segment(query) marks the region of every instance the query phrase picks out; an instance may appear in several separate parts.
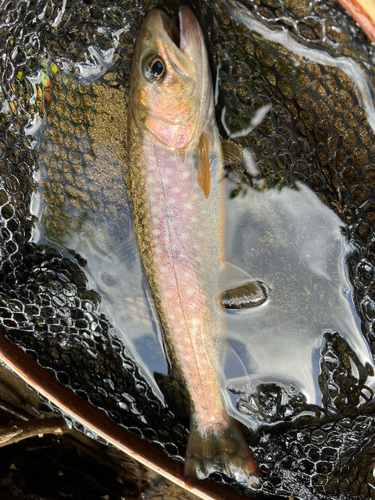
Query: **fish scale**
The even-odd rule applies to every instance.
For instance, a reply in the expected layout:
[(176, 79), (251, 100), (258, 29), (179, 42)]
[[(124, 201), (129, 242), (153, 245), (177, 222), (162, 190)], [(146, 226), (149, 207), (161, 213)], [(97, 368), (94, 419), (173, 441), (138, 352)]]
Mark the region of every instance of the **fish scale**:
[[(174, 154), (152, 142), (148, 148), (145, 144), (144, 158), (154, 158), (153, 162), (143, 160), (147, 203), (149, 218), (150, 232), (153, 236), (151, 250), (153, 255), (155, 279), (159, 284), (159, 292), (164, 306), (168, 330), (173, 333), (176, 353), (188, 380), (195, 380), (189, 385), (196, 394), (192, 401), (204, 401), (209, 397), (212, 403), (199, 404), (196, 410), (210, 416), (213, 421), (222, 413), (220, 393), (216, 385), (212, 389), (204, 388), (206, 380), (211, 380), (213, 368), (208, 357), (202, 360), (199, 355), (206, 352), (203, 334), (220, 347), (220, 337), (222, 318), (216, 299), (217, 279), (212, 269), (220, 268), (221, 244), (214, 236), (219, 233), (220, 218), (216, 218), (216, 225), (212, 223), (212, 210), (221, 205), (214, 198), (220, 196), (220, 186), (212, 190), (209, 203), (196, 182), (195, 152), (183, 154), (178, 152)], [(176, 185), (176, 176), (183, 181)], [(179, 186), (178, 192), (173, 191)]]

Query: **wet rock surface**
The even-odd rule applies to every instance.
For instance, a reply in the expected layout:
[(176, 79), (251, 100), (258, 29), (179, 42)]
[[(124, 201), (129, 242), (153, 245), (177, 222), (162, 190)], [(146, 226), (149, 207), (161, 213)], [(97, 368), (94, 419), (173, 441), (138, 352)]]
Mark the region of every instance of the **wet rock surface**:
[[(176, 14), (176, 2), (112, 2), (106, 0), (95, 2), (69, 2), (64, 10), (59, 2), (2, 2), (0, 12), (1, 81), (0, 92), (0, 210), (1, 214), (0, 319), (7, 337), (75, 393), (107, 413), (116, 422), (149, 441), (177, 460), (183, 460), (188, 430), (188, 404), (178, 382), (161, 377), (160, 384), (170, 407), (162, 405), (137, 367), (126, 346), (115, 336), (110, 319), (100, 309), (101, 297), (91, 286), (84, 258), (74, 248), (77, 239), (95, 240), (99, 248), (109, 250), (124, 238), (129, 227), (129, 207), (125, 204), (126, 104), (134, 42), (146, 11), (160, 4), (171, 16)], [(244, 185), (260, 189), (293, 185), (298, 179), (306, 183), (347, 225), (348, 236), (357, 249), (350, 259), (351, 278), (355, 286), (355, 302), (362, 321), (363, 331), (374, 355), (375, 286), (373, 268), (375, 264), (374, 228), (375, 222), (373, 135), (362, 97), (352, 78), (340, 67), (315, 62), (238, 21), (232, 3), (206, 1), (192, 6), (205, 32), (214, 76), (219, 63), (218, 124), (225, 106), (225, 123), (232, 134), (249, 126), (255, 110), (270, 103), (272, 112), (245, 138), (234, 139), (241, 148), (250, 148), (260, 171), (255, 177), (242, 166), (232, 165), (241, 176), (238, 194)], [(327, 333), (321, 354), (319, 383), (323, 396), (323, 408), (308, 405), (302, 394), (286, 395), (278, 385), (262, 384), (252, 398), (238, 395), (239, 411), (265, 422), (260, 432), (246, 435), (260, 468), (262, 487), (257, 494), (232, 485), (245, 496), (262, 498), (266, 494), (300, 498), (374, 498), (375, 490), (373, 471), (375, 421), (372, 391), (365, 385), (372, 368), (361, 364), (339, 333)], [(246, 0), (242, 4), (266, 30), (286, 28), (300, 47), (323, 51), (333, 58), (345, 57), (356, 62), (371, 83), (374, 79), (374, 50), (356, 25), (336, 2), (295, 2), (272, 0), (253, 2)], [(131, 288), (127, 297), (133, 300), (134, 321), (143, 322), (141, 294)], [(32, 203), (34, 193), (41, 193), (46, 207), (42, 221), (37, 221)], [(35, 243), (35, 228), (41, 223), (49, 241)], [(40, 118), (44, 123), (34, 137), (24, 132)], [(223, 138), (228, 134), (220, 125)]]

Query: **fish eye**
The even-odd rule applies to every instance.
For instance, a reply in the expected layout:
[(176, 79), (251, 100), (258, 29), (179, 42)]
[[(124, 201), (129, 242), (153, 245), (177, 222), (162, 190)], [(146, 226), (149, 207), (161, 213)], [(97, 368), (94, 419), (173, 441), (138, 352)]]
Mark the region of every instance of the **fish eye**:
[(153, 82), (158, 80), (164, 75), (165, 71), (165, 64), (163, 60), (160, 56), (155, 56), (150, 62), (147, 68), (146, 72), (146, 76), (149, 80)]

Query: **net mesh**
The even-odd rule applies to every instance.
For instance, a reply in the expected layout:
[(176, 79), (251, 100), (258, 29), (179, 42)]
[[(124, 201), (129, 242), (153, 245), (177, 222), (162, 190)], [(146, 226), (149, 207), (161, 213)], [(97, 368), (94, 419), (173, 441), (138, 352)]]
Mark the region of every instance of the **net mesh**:
[[(9, 339), (74, 392), (103, 411), (118, 424), (148, 440), (176, 460), (183, 460), (187, 440), (189, 410), (188, 397), (177, 381), (163, 375), (158, 382), (166, 396), (166, 406), (159, 402), (125, 345), (117, 337), (109, 317), (100, 309), (101, 297), (92, 287), (83, 256), (68, 247), (76, 235), (88, 239), (96, 237), (95, 226), (103, 227), (99, 244), (104, 248), (121, 241), (129, 229), (129, 206), (124, 204), (123, 161), (125, 157), (126, 105), (134, 43), (145, 12), (158, 5), (158, 1), (74, 1), (66, 3), (51, 1), (0, 2), (0, 105), (0, 228), (0, 321)], [(242, 184), (264, 189), (304, 182), (348, 225), (348, 235), (357, 249), (350, 259), (351, 278), (355, 286), (355, 301), (367, 342), (375, 353), (374, 325), (375, 307), (374, 263), (375, 185), (374, 139), (361, 93), (349, 73), (334, 64), (322, 64), (302, 55), (300, 47), (354, 61), (372, 84), (374, 76), (374, 51), (356, 24), (336, 2), (276, 0), (242, 1), (242, 5), (253, 18), (253, 29), (237, 19), (232, 3), (202, 1), (194, 8), (205, 34), (214, 75), (220, 63), (217, 113), (223, 137), (227, 135), (220, 118), (224, 106), (226, 127), (233, 133), (249, 126), (256, 110), (271, 104), (270, 114), (245, 138), (233, 139), (242, 147), (250, 147), (260, 171), (255, 177), (241, 166), (233, 166), (241, 174)], [(373, 463), (375, 453), (373, 393), (365, 384), (371, 368), (363, 366), (339, 333), (326, 333), (319, 382), (323, 397), (322, 408), (308, 405), (302, 394), (286, 395), (278, 385), (261, 384), (255, 395), (257, 411), (245, 395), (238, 395), (238, 410), (265, 423), (256, 436), (243, 429), (260, 469), (262, 485), (258, 493), (250, 493), (238, 485), (231, 485), (245, 496), (262, 497), (265, 493), (294, 498), (375, 498)], [(128, 289), (128, 299), (133, 300), (135, 322), (148, 321), (137, 285)], [(293, 43), (288, 47), (261, 34), (257, 25), (275, 33), (287, 29)], [(55, 245), (34, 241), (38, 223)], [(35, 202), (37, 192), (44, 201), (43, 221), (36, 220)], [(159, 4), (171, 15), (175, 15), (176, 4), (168, 1)], [(41, 119), (45, 124), (33, 136), (26, 132)], [(360, 375), (353, 377), (353, 363)]]

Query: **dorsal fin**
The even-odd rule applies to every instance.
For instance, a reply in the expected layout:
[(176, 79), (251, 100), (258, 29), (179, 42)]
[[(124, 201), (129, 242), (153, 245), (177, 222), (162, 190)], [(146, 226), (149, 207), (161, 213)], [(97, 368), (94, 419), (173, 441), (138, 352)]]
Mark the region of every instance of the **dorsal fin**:
[(200, 163), (198, 168), (197, 177), (198, 184), (207, 198), (208, 198), (210, 191), (210, 162), (209, 157), (212, 147), (211, 137), (208, 132), (204, 132), (201, 137), (199, 142), (200, 158)]

